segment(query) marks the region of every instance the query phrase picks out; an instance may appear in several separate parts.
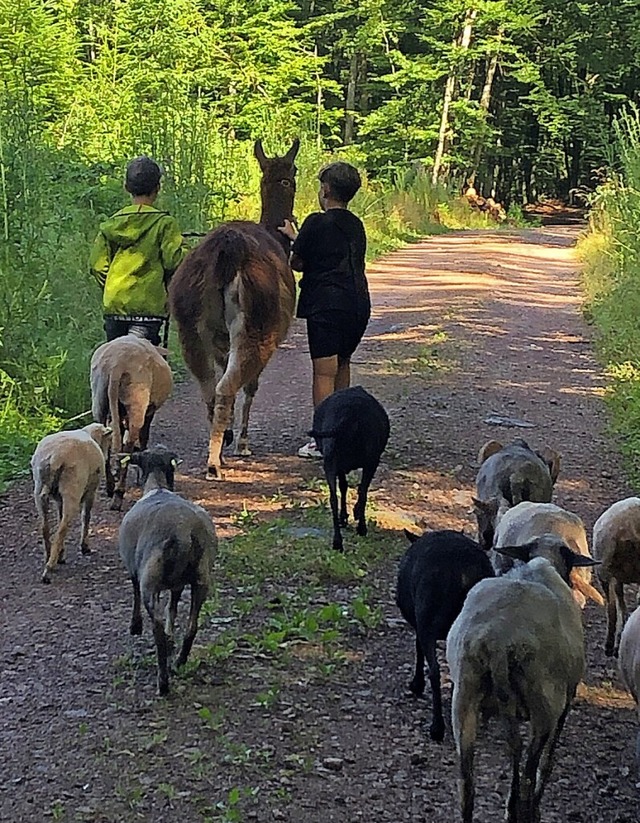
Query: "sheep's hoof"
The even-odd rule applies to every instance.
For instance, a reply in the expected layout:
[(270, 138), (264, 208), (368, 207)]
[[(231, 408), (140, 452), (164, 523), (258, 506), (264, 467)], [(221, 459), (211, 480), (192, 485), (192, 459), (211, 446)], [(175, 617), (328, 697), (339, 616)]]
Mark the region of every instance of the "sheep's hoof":
[(121, 511), (123, 500), (123, 494), (116, 491), (114, 494), (110, 508), (110, 510), (115, 511)]
[(168, 680), (166, 681), (158, 682), (158, 694), (161, 696), (167, 696), (169, 692), (169, 684)]
[(41, 580), (42, 584), (49, 584), (51, 583), (51, 579), (49, 575), (48, 570), (45, 570), (42, 575)]
[(617, 650), (612, 646), (605, 646), (605, 655), (608, 657), (617, 657), (618, 655)]
[(232, 429), (227, 429), (224, 431), (223, 442), (223, 446), (228, 446), (232, 444), (234, 439), (234, 433)]
[(248, 445), (249, 444), (245, 441), (240, 440), (238, 443), (237, 451), (236, 453), (240, 456), (251, 456), (252, 452)]
[(136, 636), (142, 634), (142, 620), (138, 621), (132, 622), (130, 626), (130, 634)]
[(88, 545), (84, 544), (85, 545), (81, 545), (81, 551), (82, 555), (90, 555), (91, 551)]
[(337, 551), (343, 553), (344, 551), (342, 540), (338, 541), (334, 540), (332, 547), (334, 551)]
[(63, 556), (59, 556), (58, 559), (57, 564), (60, 565), (65, 565), (66, 563), (66, 558)]
[(220, 481), (224, 480), (224, 476), (222, 470), (214, 466), (208, 466), (205, 476), (205, 481)]
[(359, 522), (356, 530), (358, 535), (363, 537), (367, 535), (368, 530), (367, 529), (366, 523), (362, 522)]

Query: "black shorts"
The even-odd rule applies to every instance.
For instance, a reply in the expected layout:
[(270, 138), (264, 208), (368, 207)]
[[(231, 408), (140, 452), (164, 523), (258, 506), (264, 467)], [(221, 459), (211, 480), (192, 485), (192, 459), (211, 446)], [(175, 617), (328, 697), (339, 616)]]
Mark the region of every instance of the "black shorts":
[(346, 359), (352, 355), (361, 341), (367, 326), (369, 317), (355, 318), (351, 315), (335, 312), (316, 315), (307, 318), (307, 331), (310, 355), (312, 359), (336, 356)]
[(159, 346), (161, 342), (160, 331), (162, 326), (165, 321), (163, 319), (150, 317), (123, 317), (115, 315), (105, 315), (104, 320), (104, 329), (108, 342), (124, 335), (131, 334), (149, 340), (154, 346)]

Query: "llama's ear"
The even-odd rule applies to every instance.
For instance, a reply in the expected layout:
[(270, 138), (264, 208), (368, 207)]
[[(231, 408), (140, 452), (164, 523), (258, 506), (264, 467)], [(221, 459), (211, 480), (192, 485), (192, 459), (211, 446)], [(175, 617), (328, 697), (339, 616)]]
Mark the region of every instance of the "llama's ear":
[(254, 155), (263, 171), (267, 164), (268, 159), (265, 154), (262, 144), (261, 140), (257, 140), (254, 145)]
[(291, 147), (285, 156), (284, 159), (291, 163), (295, 160), (300, 147), (300, 139), (296, 137), (293, 142)]

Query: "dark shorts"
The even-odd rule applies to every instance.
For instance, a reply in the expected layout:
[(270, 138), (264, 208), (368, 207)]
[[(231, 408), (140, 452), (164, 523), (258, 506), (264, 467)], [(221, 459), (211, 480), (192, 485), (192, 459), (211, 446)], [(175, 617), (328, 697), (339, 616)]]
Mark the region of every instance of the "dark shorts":
[(307, 318), (307, 331), (310, 355), (312, 359), (335, 356), (342, 358), (350, 358), (361, 341), (367, 326), (369, 317), (355, 318), (351, 315), (335, 313), (316, 315)]
[(149, 340), (154, 345), (159, 346), (161, 342), (160, 333), (164, 320), (159, 318), (129, 317), (125, 318), (111, 315), (104, 317), (104, 329), (108, 341), (130, 334)]

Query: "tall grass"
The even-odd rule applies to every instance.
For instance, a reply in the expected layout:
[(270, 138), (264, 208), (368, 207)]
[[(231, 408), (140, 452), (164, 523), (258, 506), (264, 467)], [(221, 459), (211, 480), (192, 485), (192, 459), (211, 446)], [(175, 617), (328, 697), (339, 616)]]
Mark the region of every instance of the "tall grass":
[[(89, 407), (88, 366), (92, 349), (103, 339), (100, 292), (87, 271), (89, 248), (100, 222), (128, 201), (121, 184), (127, 156), (111, 157), (97, 163), (68, 148), (58, 150), (40, 123), (32, 122), (28, 102), (6, 103), (0, 114), (0, 484), (22, 466), (36, 441)], [(158, 158), (166, 170), (159, 206), (172, 211), (185, 231), (203, 231), (224, 220), (236, 218), (257, 219), (259, 215), (259, 167), (253, 156), (253, 143), (220, 131), (210, 113), (194, 108), (159, 112), (131, 142), (130, 154), (149, 153)], [(397, 174), (393, 179), (370, 180), (365, 173), (363, 186), (354, 203), (354, 210), (363, 217), (369, 236), (369, 257), (374, 257), (420, 235), (471, 222), (472, 214), (454, 201), (444, 188), (433, 188), (425, 176)], [(299, 221), (317, 208), (317, 170), (332, 157), (318, 149), (314, 134), (304, 137), (297, 161), (299, 185), (295, 207)], [(290, 140), (265, 124), (264, 146), (269, 155), (286, 150)], [(357, 163), (360, 158), (353, 152), (340, 155)]]
[(590, 233), (579, 245), (578, 250), (584, 264), (585, 311), (596, 326), (599, 353), (611, 379), (608, 397), (614, 427), (621, 437), (622, 448), (628, 459), (629, 470), (634, 482), (640, 482), (640, 110), (632, 106), (617, 120), (615, 155), (617, 171), (599, 188), (593, 204)]

